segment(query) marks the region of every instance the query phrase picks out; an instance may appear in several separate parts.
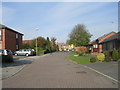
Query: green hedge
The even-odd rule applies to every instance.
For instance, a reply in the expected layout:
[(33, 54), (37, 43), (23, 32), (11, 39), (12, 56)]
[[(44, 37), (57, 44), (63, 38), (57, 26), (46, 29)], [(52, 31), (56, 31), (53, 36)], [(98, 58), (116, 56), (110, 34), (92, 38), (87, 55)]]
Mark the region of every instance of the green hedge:
[(114, 50), (112, 53), (112, 59), (115, 61), (117, 61), (119, 58), (118, 50)]

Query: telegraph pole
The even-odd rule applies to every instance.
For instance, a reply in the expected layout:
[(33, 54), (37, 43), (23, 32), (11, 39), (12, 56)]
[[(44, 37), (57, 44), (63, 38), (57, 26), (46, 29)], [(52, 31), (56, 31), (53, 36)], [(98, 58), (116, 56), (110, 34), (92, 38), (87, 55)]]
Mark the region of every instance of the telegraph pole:
[[(38, 54), (38, 39), (37, 41), (38, 37), (36, 37), (36, 57)], [(38, 29), (35, 30), (38, 31)], [(36, 34), (36, 36), (37, 36), (37, 35)]]
[(36, 57), (38, 53), (37, 42), (37, 37), (36, 39)]

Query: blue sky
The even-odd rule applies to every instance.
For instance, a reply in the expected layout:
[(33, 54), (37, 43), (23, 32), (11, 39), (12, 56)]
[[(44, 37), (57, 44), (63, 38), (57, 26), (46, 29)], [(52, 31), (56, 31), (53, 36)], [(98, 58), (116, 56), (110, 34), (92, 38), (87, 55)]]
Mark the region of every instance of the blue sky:
[(35, 38), (36, 36), (51, 37), (55, 37), (57, 38), (57, 42), (66, 42), (67, 38), (68, 40), (68, 35), (76, 24), (84, 24), (91, 34), (93, 34), (91, 40), (93, 40), (99, 37), (112, 31), (118, 32), (118, 3), (116, 2), (3, 2), (2, 5), (2, 24), (21, 32), (24, 34), (24, 39), (26, 40)]

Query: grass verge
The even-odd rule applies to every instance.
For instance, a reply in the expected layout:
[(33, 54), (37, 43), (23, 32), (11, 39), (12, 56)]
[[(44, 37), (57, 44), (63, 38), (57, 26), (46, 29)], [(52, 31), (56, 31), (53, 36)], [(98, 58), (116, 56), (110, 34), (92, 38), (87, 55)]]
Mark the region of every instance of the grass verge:
[(68, 54), (72, 55), (76, 55), (78, 53), (74, 52), (71, 52)]
[(81, 64), (90, 63), (90, 58), (92, 57), (88, 56), (69, 56), (68, 59), (74, 61), (78, 64)]

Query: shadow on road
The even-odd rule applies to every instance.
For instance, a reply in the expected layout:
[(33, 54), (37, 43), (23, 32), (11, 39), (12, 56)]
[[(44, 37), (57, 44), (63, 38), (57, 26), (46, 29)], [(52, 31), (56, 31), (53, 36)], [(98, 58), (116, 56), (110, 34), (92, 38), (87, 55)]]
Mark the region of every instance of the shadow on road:
[(18, 66), (26, 64), (31, 64), (33, 62), (29, 60), (14, 60), (14, 62), (10, 63), (2, 63), (2, 68), (11, 67)]

